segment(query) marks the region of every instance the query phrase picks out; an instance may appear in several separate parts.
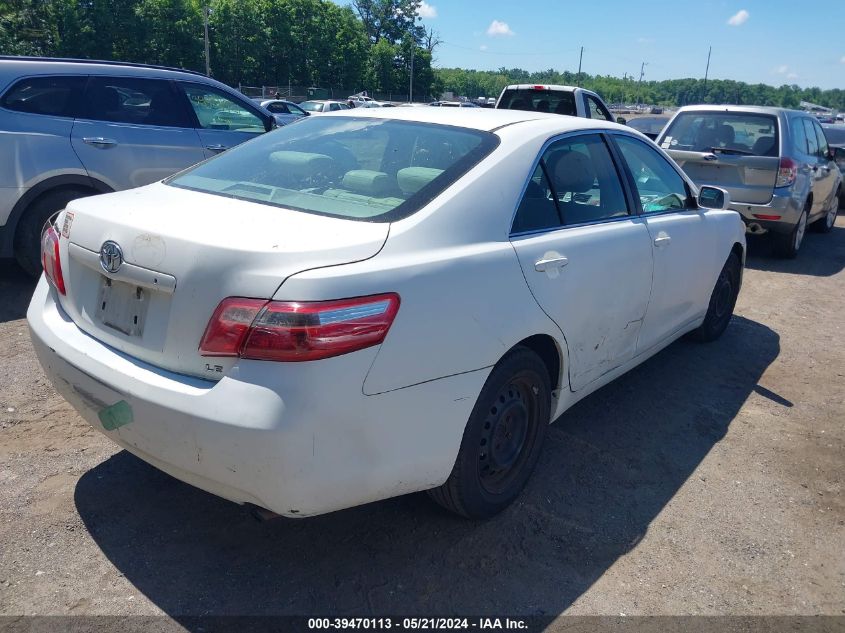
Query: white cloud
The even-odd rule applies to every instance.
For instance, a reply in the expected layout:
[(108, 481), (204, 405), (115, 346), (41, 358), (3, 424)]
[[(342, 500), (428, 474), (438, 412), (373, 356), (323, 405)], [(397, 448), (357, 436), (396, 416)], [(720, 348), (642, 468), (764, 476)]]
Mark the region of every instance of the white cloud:
[(488, 50), (488, 46), (486, 45), (481, 45), (479, 50), (483, 51), (487, 51)]
[(417, 15), (422, 18), (435, 18), (438, 16), (436, 7), (429, 4), (423, 0), (422, 0), (417, 11)]
[(733, 26), (739, 26), (745, 23), (750, 17), (750, 13), (744, 9), (742, 9), (735, 14), (736, 15), (731, 16), (727, 22), (728, 25)]
[(789, 71), (789, 67), (786, 65), (782, 65), (777, 68), (775, 72), (778, 74), (785, 74)]
[(497, 20), (493, 20), (487, 30), (487, 35), (491, 37), (506, 36), (513, 36), (514, 34), (507, 23)]
[(787, 74), (787, 79), (796, 79), (800, 76), (797, 73), (793, 72)]

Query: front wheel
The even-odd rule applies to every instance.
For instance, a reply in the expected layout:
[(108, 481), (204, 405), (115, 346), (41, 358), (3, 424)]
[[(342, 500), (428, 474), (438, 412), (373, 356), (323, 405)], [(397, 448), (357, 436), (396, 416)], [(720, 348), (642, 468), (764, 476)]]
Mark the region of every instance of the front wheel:
[(518, 496), (536, 466), (550, 420), (551, 390), (549, 374), (545, 365), (536, 353), (526, 347), (516, 347), (498, 363), (489, 376), (474, 407), (466, 426), (456, 462), (448, 479), (442, 486), (429, 491), (431, 498), (445, 508), (466, 518), (479, 519), (490, 517), (503, 510)]
[(727, 327), (734, 310), (739, 291), (742, 265), (740, 258), (736, 253), (731, 253), (721, 272), (713, 289), (705, 319), (701, 326), (689, 334), (691, 339), (700, 342), (710, 342), (719, 338)]

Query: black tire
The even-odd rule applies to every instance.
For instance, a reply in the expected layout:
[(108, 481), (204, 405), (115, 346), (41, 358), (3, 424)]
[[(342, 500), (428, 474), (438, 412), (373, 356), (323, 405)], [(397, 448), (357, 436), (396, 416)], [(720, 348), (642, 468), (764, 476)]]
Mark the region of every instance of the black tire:
[(810, 225), (810, 227), (814, 232), (821, 233), (829, 233), (834, 227), (839, 208), (840, 200), (837, 196), (831, 202), (831, 206), (823, 217), (817, 220)]
[(547, 368), (538, 355), (528, 348), (516, 347), (497, 364), (486, 381), (467, 423), (456, 462), (448, 479), (442, 486), (429, 491), (431, 498), (445, 508), (461, 516), (472, 519), (488, 518), (500, 512), (516, 499), (536, 466), (550, 421), (551, 387)]
[(719, 338), (727, 327), (732, 317), (739, 291), (742, 263), (737, 253), (731, 253), (722, 270), (713, 289), (705, 319), (701, 326), (690, 333), (689, 339), (700, 342), (712, 342)]
[(75, 199), (93, 194), (93, 191), (83, 189), (70, 188), (46, 192), (27, 207), (17, 226), (14, 241), (14, 250), (16, 259), (25, 272), (34, 277), (39, 276), (41, 272), (40, 249), (41, 232), (44, 225), (50, 218), (65, 208), (68, 202)]
[(808, 203), (792, 231), (787, 234), (774, 234), (772, 237), (774, 241), (774, 253), (781, 258), (790, 259), (796, 258), (802, 244), (807, 225), (807, 220), (810, 204)]

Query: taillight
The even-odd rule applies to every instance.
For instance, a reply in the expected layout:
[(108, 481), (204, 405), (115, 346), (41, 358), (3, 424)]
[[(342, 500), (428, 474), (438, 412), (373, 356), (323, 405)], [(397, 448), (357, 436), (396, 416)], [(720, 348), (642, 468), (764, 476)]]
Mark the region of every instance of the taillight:
[(798, 169), (796, 163), (791, 159), (783, 156), (780, 160), (777, 178), (776, 180), (775, 187), (780, 187), (789, 186), (793, 184), (796, 178)]
[(292, 362), (317, 360), (345, 354), (379, 344), (383, 341), (398, 311), (400, 300), (396, 293), (332, 301), (306, 302), (289, 302), (234, 298), (227, 298), (217, 307), (200, 344), (200, 353), (205, 356), (237, 356), (248, 359)]
[(61, 266), (59, 250), (59, 235), (52, 224), (47, 224), (42, 232), (41, 241), (41, 258), (42, 264), (46, 277), (51, 284), (57, 289), (60, 294), (65, 295), (66, 291)]

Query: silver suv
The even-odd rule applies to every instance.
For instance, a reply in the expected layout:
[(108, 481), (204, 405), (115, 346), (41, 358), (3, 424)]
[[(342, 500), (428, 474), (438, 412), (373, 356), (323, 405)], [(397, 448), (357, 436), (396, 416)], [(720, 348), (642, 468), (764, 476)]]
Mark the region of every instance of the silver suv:
[(698, 185), (713, 185), (726, 189), (730, 195), (732, 208), (742, 215), (750, 234), (770, 233), (776, 252), (783, 257), (795, 258), (800, 248), (807, 225), (821, 232), (831, 231), (836, 218), (842, 177), (833, 159), (833, 152), (818, 121), (804, 112), (772, 107), (730, 106), (691, 106), (681, 108), (659, 135), (657, 141)]
[(28, 273), (39, 274), (40, 232), (44, 222), (72, 199), (145, 185), (161, 179), (273, 128), (273, 115), (228, 86), (197, 73), (160, 67), (108, 62), (34, 58), (0, 57), (0, 138), (4, 138), (0, 160), (0, 257), (15, 256)]

